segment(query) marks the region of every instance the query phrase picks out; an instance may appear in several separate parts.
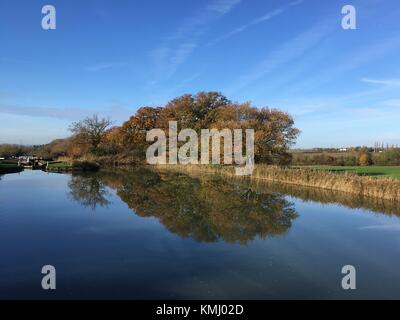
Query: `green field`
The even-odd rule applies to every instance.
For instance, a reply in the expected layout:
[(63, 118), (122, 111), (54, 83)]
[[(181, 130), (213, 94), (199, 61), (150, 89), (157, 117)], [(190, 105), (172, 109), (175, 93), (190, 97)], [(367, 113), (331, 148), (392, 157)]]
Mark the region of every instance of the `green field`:
[(303, 167), (329, 171), (337, 173), (343, 173), (347, 172), (362, 175), (380, 178), (385, 178), (389, 177), (397, 179), (400, 179), (400, 166), (338, 166), (318, 165), (313, 166), (295, 166), (298, 167)]

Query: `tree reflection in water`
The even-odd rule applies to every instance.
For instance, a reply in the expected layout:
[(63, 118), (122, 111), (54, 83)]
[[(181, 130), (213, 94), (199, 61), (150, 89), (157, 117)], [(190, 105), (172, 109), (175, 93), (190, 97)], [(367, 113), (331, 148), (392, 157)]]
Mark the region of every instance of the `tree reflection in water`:
[(279, 235), (286, 233), (297, 216), (293, 204), (289, 202), (281, 195), (257, 192), (250, 188), (243, 187), (219, 177), (207, 177), (195, 178), (182, 174), (167, 172), (156, 172), (144, 169), (138, 169), (130, 172), (102, 172), (85, 176), (73, 176), (69, 184), (73, 198), (86, 206), (96, 207), (96, 203), (100, 205), (107, 203), (105, 186), (115, 189), (118, 196), (138, 215), (144, 217), (156, 217), (170, 231), (183, 237), (190, 237), (199, 241), (214, 242), (222, 240), (227, 242), (244, 244), (258, 236), (262, 238)]
[(108, 206), (111, 202), (107, 199), (110, 195), (110, 192), (108, 191), (106, 186), (98, 176), (91, 174), (82, 174), (74, 174), (68, 183), (68, 186), (70, 189), (69, 195), (75, 200), (85, 207), (89, 207), (93, 210), (95, 210), (97, 206), (104, 207)]

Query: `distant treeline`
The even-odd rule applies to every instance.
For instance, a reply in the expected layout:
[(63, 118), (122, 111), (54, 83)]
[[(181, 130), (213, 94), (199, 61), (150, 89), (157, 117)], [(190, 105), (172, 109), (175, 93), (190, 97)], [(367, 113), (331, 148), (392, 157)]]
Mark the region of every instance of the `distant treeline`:
[(296, 151), (292, 153), (292, 164), (297, 165), (327, 165), (350, 166), (362, 166), (375, 165), (400, 166), (400, 148), (389, 148), (382, 151), (374, 152), (372, 148), (363, 147), (344, 152), (324, 152), (316, 153)]
[(67, 156), (70, 145), (70, 139), (57, 139), (48, 144), (44, 145), (39, 145), (29, 146), (13, 144), (0, 144), (0, 157), (6, 158), (17, 157), (25, 155), (33, 155), (47, 159), (56, 159), (59, 157)]

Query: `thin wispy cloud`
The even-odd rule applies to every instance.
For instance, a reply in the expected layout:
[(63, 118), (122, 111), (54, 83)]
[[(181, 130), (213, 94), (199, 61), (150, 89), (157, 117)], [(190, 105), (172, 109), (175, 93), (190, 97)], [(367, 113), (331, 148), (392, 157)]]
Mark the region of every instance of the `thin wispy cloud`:
[(281, 45), (273, 51), (264, 59), (258, 63), (248, 72), (240, 77), (229, 87), (223, 91), (229, 93), (227, 94), (233, 93), (244, 88), (265, 77), (272, 72), (275, 71), (284, 65), (298, 59), (319, 44), (322, 39), (324, 38), (335, 29), (335, 20), (326, 20), (316, 25), (292, 39)]
[(186, 93), (186, 88), (195, 80), (199, 78), (202, 73), (203, 72), (197, 72), (182, 80), (175, 84), (167, 88), (160, 88), (160, 90), (156, 90), (151, 96), (151, 103), (156, 105), (164, 103), (172, 99), (177, 95)]
[[(330, 82), (338, 81), (336, 79), (343, 79), (348, 74), (357, 70), (360, 70), (365, 65), (371, 64), (371, 62), (381, 58), (394, 50), (398, 50), (400, 47), (400, 37), (395, 38), (391, 37), (379, 43), (374, 43), (373, 45), (358, 47), (354, 50), (349, 51), (347, 55), (335, 63), (332, 61), (328, 67), (322, 69), (299, 82), (293, 85), (294, 93), (299, 92), (307, 92), (314, 91)], [(381, 93), (390, 88), (389, 86), (379, 85), (375, 84), (369, 92), (374, 93)]]
[(389, 99), (384, 101), (383, 100), (382, 105), (392, 107), (399, 107), (400, 109), (400, 99)]
[(17, 96), (16, 92), (10, 91), (6, 91), (0, 90), (0, 99), (4, 99), (17, 97)]
[(253, 26), (267, 21), (273, 18), (282, 14), (292, 7), (300, 4), (304, 2), (306, 0), (298, 0), (292, 2), (287, 5), (281, 7), (267, 13), (260, 17), (256, 18), (248, 23), (236, 28), (233, 30), (217, 38), (208, 44), (209, 45), (210, 45), (214, 44), (223, 40), (225, 40), (239, 33), (243, 32), (249, 28)]
[(210, 3), (207, 7), (208, 10), (218, 12), (216, 13), (222, 14), (222, 15), (227, 13), (232, 10), (232, 8), (241, 2), (241, 0), (218, 0)]
[(108, 108), (103, 109), (95, 108), (87, 108), (71, 107), (67, 108), (61, 107), (50, 107), (30, 106), (12, 105), (4, 104), (0, 104), (0, 114), (5, 114), (25, 116), (33, 117), (46, 118), (50, 118), (64, 120), (78, 120), (93, 114), (98, 114), (104, 116), (112, 116), (114, 120), (117, 116), (118, 117), (126, 118), (130, 113), (127, 109), (121, 106), (112, 106)]
[(291, 7), (296, 6), (303, 3), (306, 0), (298, 0), (296, 1), (291, 2), (287, 5), (282, 7), (275, 10), (271, 12), (266, 14), (263, 16), (259, 18), (254, 20), (251, 24), (255, 24), (263, 22), (267, 20), (268, 20), (276, 15), (284, 12)]
[(211, 0), (207, 5), (203, 7), (193, 15), (183, 20), (180, 26), (165, 38), (170, 41), (177, 40), (182, 40), (186, 38), (192, 39), (203, 34), (206, 30), (209, 24), (215, 20), (222, 17), (227, 14), (235, 8), (242, 0)]
[(8, 105), (0, 104), (0, 114), (7, 114), (27, 116), (36, 117), (44, 117), (62, 119), (69, 119), (71, 120), (78, 119), (87, 114), (88, 111), (86, 110), (71, 108), (42, 107), (30, 106), (26, 106)]
[(155, 79), (152, 83), (153, 85), (162, 79), (166, 80), (173, 76), (177, 70), (189, 57), (198, 46), (198, 39), (207, 29), (212, 22), (221, 17), (229, 13), (236, 6), (242, 1), (240, 0), (214, 0), (209, 3), (193, 16), (183, 21), (181, 26), (171, 34), (166, 37), (162, 43), (162, 45), (152, 51), (150, 55), (156, 70)]
[(391, 231), (400, 231), (400, 224), (383, 224), (381, 225), (374, 225), (364, 226), (358, 227), (358, 230), (372, 230)]
[(337, 95), (325, 95), (302, 98), (297, 96), (293, 99), (289, 98), (276, 100), (274, 105), (278, 105), (292, 114), (296, 117), (300, 117), (313, 114), (317, 115), (328, 114), (335, 110), (335, 112), (342, 114), (357, 115), (357, 118), (364, 117), (369, 118), (371, 114), (378, 116), (387, 116), (392, 110), (384, 107), (393, 107), (400, 106), (400, 99), (395, 99), (376, 102), (373, 101), (375, 96), (382, 93), (382, 88), (375, 89), (371, 90), (368, 90), (353, 92), (349, 94)]
[[(171, 77), (175, 73), (178, 68), (190, 55), (197, 46), (197, 43), (186, 42), (181, 44), (180, 44), (174, 49), (167, 47), (161, 47), (154, 50), (151, 56), (154, 62), (154, 65), (156, 69), (158, 74), (162, 75), (163, 78), (167, 79)], [(153, 83), (155, 83), (159, 80), (157, 76), (156, 79)]]
[(388, 87), (400, 87), (400, 79), (378, 79), (362, 78), (361, 81), (366, 83), (380, 85)]
[(101, 71), (118, 67), (121, 67), (125, 65), (126, 64), (118, 62), (114, 62), (112, 63), (107, 63), (90, 66), (86, 67), (85, 70), (89, 72), (97, 72)]
[[(371, 64), (371, 61), (377, 60), (385, 56), (387, 54), (399, 50), (400, 46), (400, 36), (389, 36), (389, 37), (365, 46), (358, 46), (354, 49), (348, 51), (346, 55), (336, 62), (332, 61), (324, 68), (319, 68), (316, 74), (315, 72), (309, 73), (308, 77), (302, 77), (301, 81), (295, 80), (291, 87), (287, 84), (285, 84), (287, 90), (293, 93), (304, 92), (311, 90), (315, 90), (329, 82), (344, 77), (349, 73), (360, 68), (365, 65)], [(321, 54), (322, 59), (329, 59), (330, 55), (331, 54), (322, 49)], [(390, 87), (385, 85), (380, 85), (373, 89), (379, 92)], [(313, 67), (309, 60), (304, 67)], [(379, 84), (373, 79), (364, 79), (366, 83), (369, 80), (375, 81), (375, 84)], [(289, 72), (292, 74), (293, 70)]]

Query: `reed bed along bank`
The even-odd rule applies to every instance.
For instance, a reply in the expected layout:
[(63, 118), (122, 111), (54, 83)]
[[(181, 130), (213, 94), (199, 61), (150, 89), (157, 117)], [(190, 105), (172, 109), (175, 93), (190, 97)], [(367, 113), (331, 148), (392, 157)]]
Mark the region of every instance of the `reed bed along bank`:
[[(286, 168), (264, 165), (256, 165), (253, 174), (249, 176), (237, 176), (238, 179), (251, 179), (272, 181), (301, 186), (322, 188), (322, 189), (345, 192), (360, 196), (379, 198), (394, 201), (400, 201), (400, 180), (385, 178), (380, 179), (348, 173), (335, 173), (307, 168)], [(194, 172), (200, 172), (220, 174), (230, 176), (235, 176), (233, 166), (176, 165), (164, 165), (160, 168), (182, 171), (187, 173)]]

